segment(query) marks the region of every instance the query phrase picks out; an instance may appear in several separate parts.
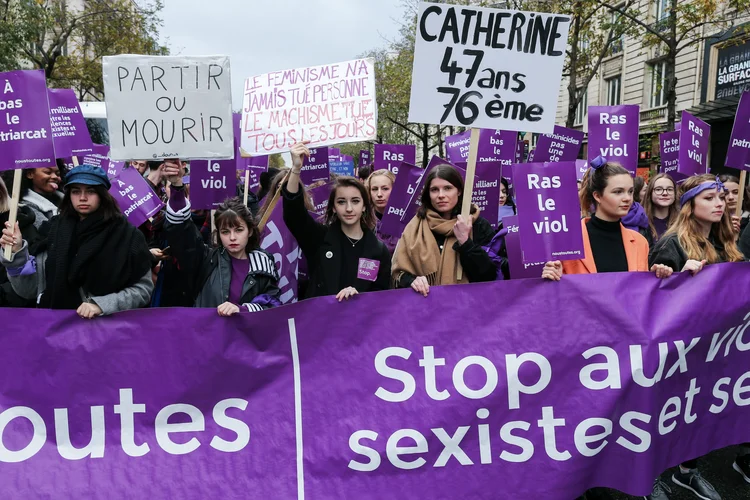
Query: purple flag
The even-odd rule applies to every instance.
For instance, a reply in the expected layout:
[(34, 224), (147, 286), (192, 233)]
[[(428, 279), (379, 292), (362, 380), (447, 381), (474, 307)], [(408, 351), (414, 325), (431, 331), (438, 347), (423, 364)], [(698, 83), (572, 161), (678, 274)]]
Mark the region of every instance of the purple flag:
[(554, 164), (525, 164), (522, 169), (514, 168), (514, 182), (518, 214), (523, 262), (529, 263), (556, 260), (575, 260), (584, 258), (584, 248), (580, 218), (581, 213), (575, 172), (576, 168), (574, 161)]
[(262, 231), (261, 248), (273, 255), (280, 276), (279, 287), (281, 291), (281, 299), (282, 304), (297, 302), (298, 296), (298, 286), (299, 266), (303, 256), (302, 252), (297, 242), (288, 229), (283, 220), (283, 213), (282, 200), (278, 201)]
[(410, 164), (416, 164), (416, 145), (379, 144), (374, 144), (373, 166), (373, 170), (387, 169), (397, 175), (399, 166), (403, 162)]
[(688, 176), (704, 174), (708, 172), (708, 154), (710, 130), (710, 126), (705, 122), (684, 111), (682, 112), (681, 127), (679, 134), (679, 151), (678, 172), (684, 176)]
[(673, 175), (677, 173), (679, 152), (679, 147), (680, 131), (660, 133), (659, 137), (661, 163), (659, 171), (666, 174)]
[(544, 134), (539, 137), (536, 148), (533, 152), (533, 161), (537, 163), (552, 162), (561, 162), (574, 161), (577, 159), (581, 149), (585, 132), (555, 125), (553, 135)]
[(329, 172), (329, 148), (323, 147), (319, 148), (314, 148), (310, 149), (310, 156), (304, 158), (303, 165), (300, 177), (303, 184), (308, 185), (320, 180), (328, 180), (330, 175)]
[(744, 91), (739, 102), (732, 131), (726, 158), (725, 165), (733, 168), (745, 170), (750, 170), (750, 92)]
[(513, 279), (540, 278), (546, 262), (528, 263), (524, 263), (521, 248), (521, 240), (519, 234), (519, 229), (518, 216), (513, 215), (503, 217), (503, 226), (509, 230), (505, 238), (505, 244), (507, 252), (510, 278)]
[(637, 171), (639, 147), (639, 105), (621, 105), (619, 106), (592, 106), (588, 108), (588, 132), (589, 136), (588, 153), (588, 160), (591, 161), (599, 156), (605, 157), (608, 161), (619, 163), (634, 176)]
[(93, 144), (84, 118), (82, 114), (74, 91), (70, 89), (48, 89), (48, 96), (50, 111), (50, 115), (55, 153), (58, 158), (63, 158), (93, 151)]
[(211, 210), (216, 208), (226, 200), (237, 196), (236, 164), (234, 160), (192, 160), (191, 165), (191, 179), (196, 181), (191, 184), (190, 198), (192, 209), (202, 209)]
[(328, 205), (329, 197), (331, 192), (332, 182), (327, 183), (309, 190), (308, 192), (313, 201), (315, 217), (321, 217), (325, 215)]
[(402, 219), (412, 198), (416, 193), (420, 181), (425, 171), (417, 166), (406, 163), (402, 163), (398, 168), (399, 172), (396, 177), (386, 209), (381, 221), (381, 233), (399, 238), (409, 220), (403, 221)]
[(0, 101), (0, 170), (5, 170), (49, 167), (56, 164), (47, 93), (45, 74), (43, 70), (19, 70), (0, 74), (0, 83), (3, 87), (2, 99)]
[(132, 225), (138, 227), (159, 212), (164, 205), (145, 180), (135, 168), (125, 168), (117, 177), (112, 180), (112, 185), (109, 191), (116, 201), (121, 210), (128, 220)]
[(369, 166), (371, 163), (371, 154), (369, 150), (360, 150), (359, 157), (359, 168), (366, 167), (364, 166)]

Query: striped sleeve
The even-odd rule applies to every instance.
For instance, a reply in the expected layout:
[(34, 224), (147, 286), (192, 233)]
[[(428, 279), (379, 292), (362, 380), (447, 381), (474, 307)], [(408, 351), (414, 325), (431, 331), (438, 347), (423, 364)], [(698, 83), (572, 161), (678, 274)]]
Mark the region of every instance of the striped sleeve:
[(259, 312), (263, 310), (263, 308), (260, 304), (252, 303), (246, 303), (242, 305), (246, 308), (247, 308), (248, 312)]
[(250, 268), (249, 272), (252, 274), (260, 274), (268, 276), (275, 280), (280, 280), (279, 275), (274, 261), (267, 253), (257, 250), (248, 253), (248, 257), (250, 264)]
[[(167, 221), (172, 224), (177, 225), (184, 223), (191, 220), (191, 207), (190, 202), (186, 197), (181, 200), (174, 200), (175, 196), (170, 198), (167, 205), (166, 218)], [(180, 208), (176, 208), (182, 205), (184, 205)]]

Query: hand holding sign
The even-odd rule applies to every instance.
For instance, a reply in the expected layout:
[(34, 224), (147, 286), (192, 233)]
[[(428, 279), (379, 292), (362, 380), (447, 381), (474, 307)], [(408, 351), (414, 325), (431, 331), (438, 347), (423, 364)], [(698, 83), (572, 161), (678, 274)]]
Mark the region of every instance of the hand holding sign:
[(0, 246), (4, 249), (11, 247), (11, 254), (17, 253), (22, 249), (23, 241), (18, 222), (15, 222), (14, 229), (11, 229), (11, 223), (6, 221), (5, 226), (2, 232), (2, 238), (0, 238)]
[(162, 168), (164, 176), (173, 186), (183, 186), (183, 178), (185, 174), (185, 164), (178, 159), (175, 160), (169, 160), (165, 161)]

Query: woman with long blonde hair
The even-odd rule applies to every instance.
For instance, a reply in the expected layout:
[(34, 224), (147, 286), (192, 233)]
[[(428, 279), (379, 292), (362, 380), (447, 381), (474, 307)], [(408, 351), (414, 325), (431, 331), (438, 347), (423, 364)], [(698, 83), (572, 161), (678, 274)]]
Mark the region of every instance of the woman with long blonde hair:
[(677, 197), (678, 187), (673, 178), (669, 174), (661, 173), (651, 178), (647, 186), (646, 194), (643, 200), (643, 207), (648, 218), (649, 230), (649, 235), (648, 239), (650, 244), (656, 243), (674, 223), (680, 210), (679, 202)]
[(395, 175), (387, 169), (380, 169), (371, 173), (365, 181), (365, 185), (372, 202), (377, 219), (376, 228), (376, 235), (386, 246), (392, 255), (394, 251), (400, 235), (388, 235), (381, 232), (381, 222), (389, 201), (395, 180)]

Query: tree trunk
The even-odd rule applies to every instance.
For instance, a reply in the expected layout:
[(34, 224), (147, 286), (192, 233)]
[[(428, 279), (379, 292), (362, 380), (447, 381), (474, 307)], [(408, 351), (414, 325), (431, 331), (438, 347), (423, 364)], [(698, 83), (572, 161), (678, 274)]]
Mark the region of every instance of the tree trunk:
[(574, 127), (577, 108), (582, 96), (578, 93), (577, 84), (577, 67), (579, 44), (579, 40), (581, 28), (581, 21), (579, 15), (574, 15), (573, 24), (571, 31), (569, 62), (568, 105), (568, 110), (566, 122), (566, 127), (570, 128)]
[(667, 56), (665, 60), (665, 96), (667, 100), (667, 131), (673, 131), (675, 127), (676, 117), (676, 103), (677, 99), (676, 90), (677, 81), (676, 72), (677, 40), (677, 6), (678, 0), (670, 0), (670, 11), (668, 20), (669, 26), (669, 38), (670, 42), (667, 48)]
[(441, 158), (445, 158), (444, 151), (444, 134), (443, 136), (444, 129), (438, 125), (437, 130), (437, 134), (438, 154)]
[(429, 132), (429, 126), (423, 124), (418, 127), (420, 127), (422, 147), (422, 168), (426, 168), (429, 162), (429, 152), (430, 148), (429, 141), (430, 137)]

